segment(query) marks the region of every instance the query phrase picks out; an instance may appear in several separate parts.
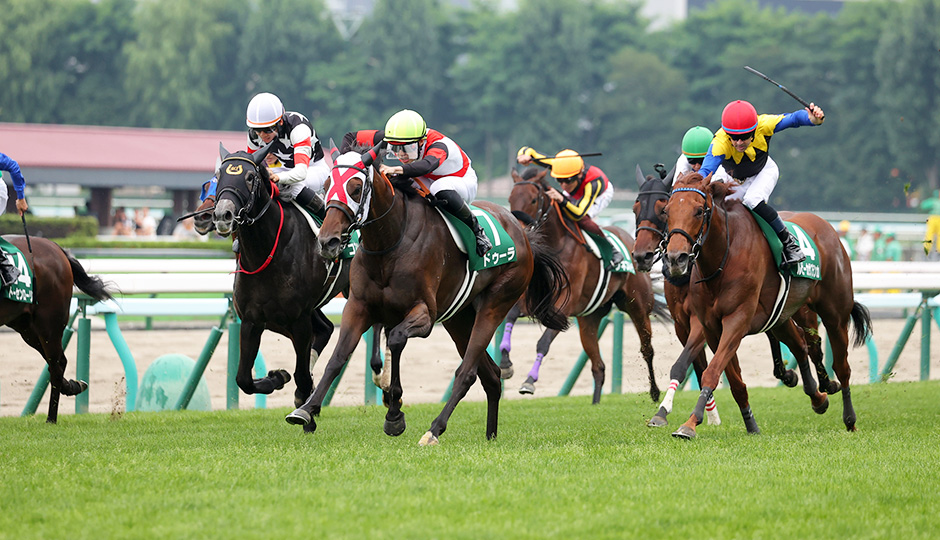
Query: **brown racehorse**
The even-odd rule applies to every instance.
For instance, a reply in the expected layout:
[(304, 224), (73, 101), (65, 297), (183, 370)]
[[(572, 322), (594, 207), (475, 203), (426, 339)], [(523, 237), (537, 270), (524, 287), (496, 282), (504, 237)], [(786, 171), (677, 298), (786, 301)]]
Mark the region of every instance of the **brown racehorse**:
[[(549, 186), (545, 178), (548, 169), (529, 168), (524, 171), (525, 179), (512, 169), (511, 174), (514, 182), (509, 198), (510, 207), (513, 213), (523, 221), (531, 220), (532, 224), (558, 251), (558, 256), (568, 274), (572, 295), (568, 303), (556, 306), (568, 316), (577, 318), (581, 344), (590, 361), (594, 381), (593, 404), (599, 403), (605, 378), (605, 366), (600, 353), (598, 331), (600, 323), (614, 305), (624, 312), (628, 313), (640, 339), (640, 350), (648, 368), (649, 392), (653, 402), (659, 399), (660, 391), (655, 379), (650, 314), (656, 309), (658, 315), (668, 318), (665, 307), (655, 300), (649, 273), (612, 273), (605, 270), (602, 261), (590, 255), (585, 249), (581, 231), (576, 223), (563, 215), (559, 206), (545, 194)], [(534, 393), (541, 360), (548, 352), (551, 343), (558, 334), (557, 330), (547, 329), (538, 342), (536, 360), (519, 393)], [(511, 329), (521, 310), (515, 307), (509, 314), (501, 346), (502, 355), (501, 368), (505, 371), (512, 368), (509, 357)], [(629, 233), (617, 227), (604, 227), (616, 234), (628, 249), (632, 248), (633, 240)]]
[[(87, 389), (87, 382), (65, 379), (64, 374), (67, 362), (62, 343), (62, 336), (69, 317), (70, 304), (74, 286), (95, 300), (103, 301), (111, 298), (111, 294), (99, 277), (89, 276), (78, 261), (66, 253), (55, 243), (41, 238), (18, 236), (7, 236), (7, 240), (19, 248), (33, 272), (33, 303), (24, 303), (0, 298), (0, 325), (6, 325), (17, 331), (28, 345), (38, 351), (48, 363), (51, 387), (47, 423), (56, 423), (60, 394), (71, 396), (79, 394)], [(24, 275), (20, 280), (29, 280)]]
[[(803, 386), (816, 412), (823, 413), (828, 406), (828, 396), (817, 388), (808, 370), (808, 347), (803, 330), (791, 318), (804, 304), (817, 313), (826, 329), (833, 351), (833, 368), (842, 386), (843, 422), (848, 430), (855, 431), (856, 419), (849, 382), (851, 370), (847, 360), (849, 343), (848, 326), (850, 318), (854, 325), (854, 346), (864, 344), (871, 331), (871, 318), (866, 308), (854, 300), (850, 260), (831, 225), (812, 213), (783, 213), (781, 217), (799, 225), (818, 247), (821, 281), (789, 277), (790, 287), (781, 305), (777, 305), (784, 279), (778, 271), (770, 249), (756, 221), (739, 201), (725, 199), (732, 188), (721, 182), (712, 183), (695, 172), (676, 178), (669, 201), (664, 208), (668, 232), (665, 241), (664, 274), (672, 279), (691, 273), (689, 293), (696, 318), (701, 322), (708, 345), (716, 352), (703, 376), (701, 394), (692, 416), (672, 435), (683, 438), (694, 438), (696, 425), (702, 421), (704, 406), (717, 384), (719, 375), (733, 359), (742, 338), (768, 327), (775, 338), (787, 345), (796, 358), (804, 375)], [(689, 341), (682, 354), (692, 354)]]
[[(634, 260), (638, 270), (648, 272), (662, 254), (662, 241), (666, 235), (666, 226), (662, 212), (668, 199), (675, 171), (660, 170), (661, 174), (645, 176), (637, 165), (637, 179), (639, 191), (633, 208), (637, 225), (636, 241), (634, 247)], [(705, 337), (700, 324), (692, 315), (691, 301), (689, 297), (689, 275), (676, 279), (667, 279), (664, 283), (664, 294), (675, 324), (676, 335), (684, 346), (692, 333), (696, 336), (694, 348), (701, 349), (691, 361), (700, 382), (707, 365), (704, 349)], [(807, 340), (811, 347), (810, 355), (816, 366), (821, 386), (831, 393), (838, 391), (837, 383), (829, 381), (823, 360), (818, 333), (817, 315), (804, 306), (794, 317), (807, 334)], [(746, 387), (741, 378), (738, 360), (735, 354), (725, 371), (749, 432), (754, 433), (760, 432), (748, 405)], [(671, 412), (674, 392), (683, 382), (688, 370), (688, 358), (680, 357), (671, 370), (671, 382), (659, 411), (648, 422), (649, 427), (660, 427), (668, 424), (666, 417)], [(775, 377), (791, 388), (799, 382), (794, 370), (787, 370), (781, 356), (780, 342), (767, 333), (770, 343)], [(714, 402), (710, 401), (706, 406), (709, 424), (720, 424)]]
[(467, 256), (457, 247), (438, 211), (408, 189), (398, 189), (372, 165), (382, 144), (363, 154), (348, 152), (337, 158), (333, 171), (333, 187), (328, 197), (327, 212), (319, 238), (325, 256), (336, 257), (355, 228), (361, 231), (361, 243), (351, 269), (351, 291), (343, 313), (339, 339), (324, 373), (322, 383), (307, 402), (285, 418), (291, 423), (316, 426), (312, 417), (319, 414), (326, 389), (350, 357), (361, 334), (374, 323), (382, 323), (387, 329), (387, 346), (391, 356), (391, 381), (382, 398), (389, 407), (383, 431), (395, 437), (405, 430), (399, 364), (402, 352), (410, 337), (427, 337), (441, 318), (462, 359), (456, 371), (451, 396), (419, 443), (423, 445), (436, 445), (458, 403), (479, 376), (487, 398), (486, 438), (491, 439), (497, 435), (498, 407), (501, 390), (499, 369), (485, 350), (500, 323), (517, 300), (525, 293), (528, 312), (548, 328), (565, 329), (568, 319), (554, 307), (557, 297), (568, 289), (563, 269), (535, 232), (525, 231), (508, 210), (488, 202), (474, 203), (494, 216), (514, 241), (516, 260), (477, 272), (469, 271)]

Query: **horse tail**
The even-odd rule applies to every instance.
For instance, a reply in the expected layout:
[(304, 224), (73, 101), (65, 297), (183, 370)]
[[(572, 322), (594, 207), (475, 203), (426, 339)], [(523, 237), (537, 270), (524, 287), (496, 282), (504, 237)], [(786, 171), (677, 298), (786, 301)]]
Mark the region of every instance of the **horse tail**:
[(63, 250), (63, 251), (69, 262), (73, 276), (73, 283), (84, 293), (98, 301), (103, 301), (113, 299), (104, 282), (98, 276), (90, 276), (76, 259)]
[(673, 322), (672, 315), (664, 298), (659, 294), (654, 294), (654, 302), (651, 314), (658, 317), (664, 322)]
[(526, 235), (533, 253), (534, 265), (533, 275), (525, 294), (525, 312), (544, 326), (553, 330), (564, 331), (569, 327), (569, 321), (567, 315), (561, 310), (555, 307), (556, 300), (564, 293), (566, 303), (570, 295), (569, 280), (566, 272), (555, 252), (551, 250), (537, 230), (526, 228)]
[(854, 329), (853, 347), (859, 347), (865, 344), (872, 334), (872, 322), (869, 310), (863, 305), (856, 301), (853, 306), (851, 313)]

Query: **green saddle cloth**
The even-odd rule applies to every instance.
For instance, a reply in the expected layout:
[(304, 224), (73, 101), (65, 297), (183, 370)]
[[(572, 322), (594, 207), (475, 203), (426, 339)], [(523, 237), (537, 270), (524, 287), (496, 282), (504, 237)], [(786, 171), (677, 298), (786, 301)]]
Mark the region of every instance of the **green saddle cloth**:
[[(352, 232), (350, 240), (344, 249), (340, 254), (339, 259), (350, 259), (354, 257), (360, 242), (360, 231), (357, 229)], [(295, 203), (295, 206), (308, 215), (312, 219), (315, 224), (314, 232), (317, 236), (323, 220), (308, 209), (300, 205)]]
[(4, 287), (2, 291), (3, 297), (16, 302), (29, 303), (33, 303), (33, 275), (32, 270), (27, 263), (26, 258), (18, 248), (4, 239), (0, 238), (0, 248), (10, 256), (14, 264), (20, 271), (20, 276), (14, 284), (8, 287)]
[(453, 226), (459, 234), (468, 255), (471, 270), (476, 271), (499, 266), (516, 260), (516, 250), (514, 242), (497, 219), (487, 211), (471, 205), (471, 210), (492, 244), (492, 249), (482, 256), (478, 256), (475, 249), (476, 243), (474, 232), (461, 221), (445, 211), (439, 211)]
[[(610, 270), (614, 273), (627, 273), (636, 274), (630, 251), (616, 235), (606, 229), (602, 229), (606, 238), (614, 246), (623, 254), (623, 261), (615, 267)], [(586, 231), (582, 231), (588, 236), (592, 238), (600, 251), (602, 261), (606, 267), (609, 267), (612, 257), (612, 251), (608, 244), (600, 239), (598, 235)]]
[(751, 211), (769, 244), (773, 257), (781, 271), (788, 271), (794, 277), (817, 280), (821, 280), (820, 258), (818, 248), (808, 234), (800, 227), (793, 223), (784, 221), (785, 226), (793, 234), (806, 257), (804, 261), (786, 269), (781, 267), (782, 255), (782, 243), (770, 225), (755, 213)]

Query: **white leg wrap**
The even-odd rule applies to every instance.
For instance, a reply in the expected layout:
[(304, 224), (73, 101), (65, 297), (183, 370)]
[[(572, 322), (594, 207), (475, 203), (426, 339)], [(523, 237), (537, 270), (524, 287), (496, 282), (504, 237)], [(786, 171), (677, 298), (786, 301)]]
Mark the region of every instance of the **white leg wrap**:
[(714, 425), (716, 426), (721, 424), (721, 420), (718, 413), (717, 409), (717, 405), (713, 397), (711, 397), (705, 406), (706, 411), (707, 423), (710, 425)]
[(673, 405), (673, 401), (675, 393), (679, 385), (679, 381), (674, 379), (670, 381), (669, 386), (661, 403), (661, 407), (668, 413), (671, 413)]

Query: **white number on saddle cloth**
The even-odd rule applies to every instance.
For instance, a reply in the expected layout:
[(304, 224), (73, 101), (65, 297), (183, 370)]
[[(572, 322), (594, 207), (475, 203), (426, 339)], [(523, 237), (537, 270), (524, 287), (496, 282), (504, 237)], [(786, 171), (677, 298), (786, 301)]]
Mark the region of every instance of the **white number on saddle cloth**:
[(15, 257), (15, 261), (16, 265), (20, 272), (19, 277), (17, 281), (21, 283), (26, 287), (31, 287), (31, 279), (29, 271), (28, 266), (25, 259), (21, 253), (16, 253)]
[(816, 260), (816, 253), (812, 243), (801, 228), (795, 227), (792, 229), (798, 241), (800, 248), (806, 257), (812, 260)]

